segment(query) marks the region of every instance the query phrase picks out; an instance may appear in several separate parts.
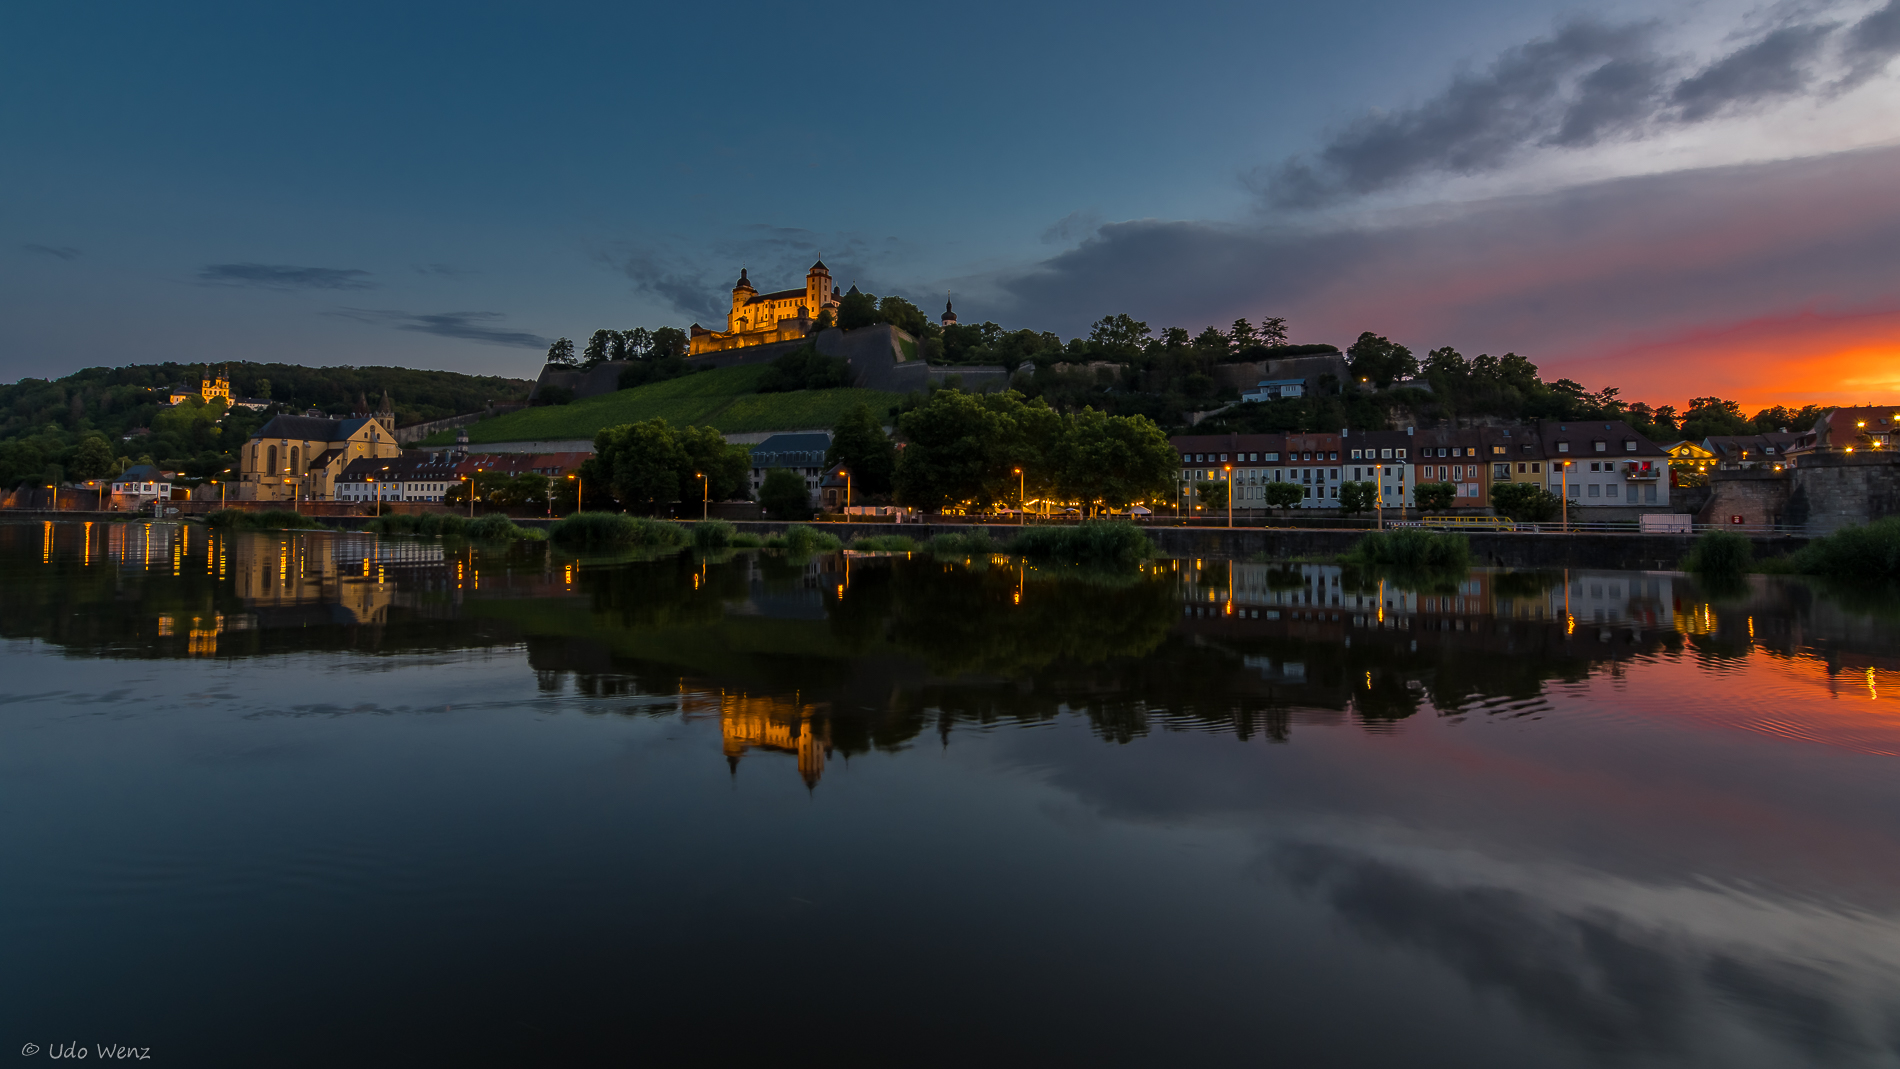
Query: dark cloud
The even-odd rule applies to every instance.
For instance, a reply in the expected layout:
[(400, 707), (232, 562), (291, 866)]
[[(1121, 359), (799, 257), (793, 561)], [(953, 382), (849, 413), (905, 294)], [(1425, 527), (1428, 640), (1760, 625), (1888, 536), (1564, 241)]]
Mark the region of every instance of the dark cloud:
[(34, 243), (28, 243), (23, 246), (23, 250), (30, 253), (54, 257), (63, 260), (72, 260), (82, 255), (81, 250), (67, 246), (51, 246)]
[(1538, 147), (1581, 148), (1614, 138), (1641, 138), (1669, 128), (1701, 122), (1817, 90), (1826, 44), (1838, 35), (1847, 74), (1833, 86), (1836, 92), (1879, 74), (1900, 50), (1900, 0), (1894, 0), (1843, 32), (1838, 22), (1792, 21), (1762, 33), (1697, 70), (1659, 51), (1660, 27), (1654, 23), (1611, 25), (1586, 20), (1561, 27), (1555, 34), (1506, 50), (1481, 72), (1458, 74), (1443, 91), (1412, 108), (1366, 115), (1337, 132), (1312, 157), (1296, 157), (1245, 176), (1267, 207), (1305, 209), (1386, 190), (1432, 175), (1474, 175), (1502, 169)]
[(705, 325), (723, 327), (729, 307), (729, 295), (742, 267), (760, 291), (800, 288), (813, 262), (823, 260), (840, 290), (855, 284), (868, 292), (882, 292), (880, 282), (888, 264), (904, 262), (910, 249), (896, 238), (870, 239), (854, 235), (826, 235), (803, 229), (752, 224), (706, 248), (682, 251), (676, 242), (647, 242), (600, 255), (600, 260), (632, 281), (635, 292), (649, 295)]
[(1652, 52), (1657, 27), (1649, 23), (1615, 26), (1585, 21), (1563, 26), (1555, 35), (1506, 50), (1483, 73), (1457, 75), (1443, 92), (1415, 108), (1363, 117), (1335, 136), (1318, 154), (1316, 163), (1292, 159), (1275, 172), (1254, 175), (1273, 205), (1311, 208), (1341, 197), (1375, 192), (1435, 171), (1466, 174), (1498, 169), (1529, 145), (1561, 136), (1566, 144), (1584, 144), (1653, 110), (1653, 97), (1660, 92), (1659, 61)]
[(1842, 57), (1848, 68), (1837, 89), (1852, 88), (1882, 73), (1900, 51), (1900, 0), (1891, 0), (1856, 23), (1844, 35)]
[(364, 270), (251, 263), (210, 264), (199, 272), (198, 278), (207, 284), (246, 286), (283, 290), (301, 289), (356, 290), (376, 288), (377, 283), (369, 281), (370, 272)]
[(1829, 34), (1836, 28), (1832, 23), (1785, 26), (1713, 63), (1677, 85), (1670, 97), (1679, 110), (1680, 121), (1696, 122), (1730, 111), (1801, 93), (1816, 79), (1810, 63)]
[(433, 263), (415, 267), (416, 272), (420, 275), (453, 278), (459, 278), (472, 276), (478, 272), (471, 271), (440, 263)]
[(529, 333), (502, 329), (498, 324), (506, 318), (502, 312), (457, 312), (430, 314), (417, 314), (394, 310), (343, 308), (326, 313), (367, 323), (390, 326), (396, 329), (508, 347), (531, 348), (546, 348), (553, 340)]
[(1188, 221), (1144, 221), (1105, 225), (1093, 239), (1025, 271), (961, 281), (958, 290), (996, 293), (998, 320), (1074, 335), (1102, 316), (1124, 311), (1156, 325), (1198, 327), (1263, 314), (1289, 315), (1298, 341), (1347, 342), (1363, 329), (1398, 337), (1419, 352), (1446, 343), (1472, 352), (1515, 350), (1535, 358), (1716, 322), (1733, 323), (1778, 310), (1879, 304), (1900, 299), (1890, 283), (1900, 270), (1900, 150), (1880, 149), (1821, 158), (1621, 179), (1545, 194), (1418, 212), (1375, 228), (1240, 227)]
[(1042, 244), (1067, 244), (1092, 236), (1105, 221), (1095, 209), (1084, 209), (1070, 213), (1044, 230), (1040, 236)]

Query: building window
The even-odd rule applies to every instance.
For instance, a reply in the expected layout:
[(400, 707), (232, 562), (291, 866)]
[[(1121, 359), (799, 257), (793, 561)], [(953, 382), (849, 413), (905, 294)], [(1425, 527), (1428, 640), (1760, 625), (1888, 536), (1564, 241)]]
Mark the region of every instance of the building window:
[(1654, 484), (1649, 484), (1644, 487), (1644, 499), (1645, 503), (1653, 504), (1658, 502), (1658, 487)]
[(1541, 473), (1541, 463), (1534, 462), (1530, 465), (1532, 474)]
[(1407, 448), (1400, 448), (1396, 450), (1396, 457), (1400, 459), (1406, 458), (1407, 454)]
[(1617, 498), (1619, 495), (1618, 484), (1612, 483), (1606, 485), (1605, 496), (1609, 498)]
[(1593, 440), (1593, 447), (1594, 451), (1600, 453), (1607, 451), (1607, 443), (1602, 440)]
[(1391, 459), (1393, 456), (1393, 450), (1389, 448), (1380, 450), (1380, 455), (1382, 459)]
[(1589, 483), (1588, 496), (1594, 498), (1600, 496), (1601, 492), (1598, 484), (1594, 483)]
[(1631, 439), (1626, 439), (1624, 442), (1625, 452), (1635, 452), (1637, 448), (1637, 444), (1635, 440)]
[(1580, 497), (1581, 484), (1570, 483), (1567, 488), (1569, 497), (1574, 499)]

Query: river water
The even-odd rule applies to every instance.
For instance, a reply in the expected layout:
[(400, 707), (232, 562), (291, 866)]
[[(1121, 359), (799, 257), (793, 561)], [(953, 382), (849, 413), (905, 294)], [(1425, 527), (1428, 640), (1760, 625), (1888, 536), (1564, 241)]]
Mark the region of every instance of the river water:
[(16, 1051), (128, 1045), (170, 1065), (879, 1064), (1278, 1064), (1302, 1066), (1895, 1065), (1900, 1057), (1900, 627), (1891, 596), (1763, 576), (1713, 591), (1678, 573), (1571, 571), (1380, 577), (1328, 565), (1171, 560), (1119, 577), (899, 556), (579, 558), (536, 544), (489, 548), (351, 534), (223, 535), (173, 524), (0, 524), (0, 1037)]

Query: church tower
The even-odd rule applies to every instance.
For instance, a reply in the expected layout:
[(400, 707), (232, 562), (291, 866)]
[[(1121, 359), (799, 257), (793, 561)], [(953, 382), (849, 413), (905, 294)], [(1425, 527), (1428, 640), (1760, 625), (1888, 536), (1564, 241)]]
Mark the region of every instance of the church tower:
[(227, 370), (221, 368), (214, 379), (210, 368), (207, 364), (201, 380), (200, 397), (207, 403), (216, 398), (222, 398), (228, 405), (230, 401), (230, 390)]
[(953, 310), (951, 301), (947, 297), (945, 310), (941, 317), (941, 324), (946, 329), (956, 326), (958, 322), (957, 318)]

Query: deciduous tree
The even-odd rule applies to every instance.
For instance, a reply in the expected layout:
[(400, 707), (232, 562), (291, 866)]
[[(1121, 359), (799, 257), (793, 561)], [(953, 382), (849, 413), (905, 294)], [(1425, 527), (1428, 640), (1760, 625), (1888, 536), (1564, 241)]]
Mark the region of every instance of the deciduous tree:
[(890, 493), (896, 462), (895, 448), (869, 405), (859, 404), (846, 414), (834, 428), (832, 441), (826, 455), (826, 465), (843, 465), (851, 475), (852, 489), (855, 495), (876, 496)]

